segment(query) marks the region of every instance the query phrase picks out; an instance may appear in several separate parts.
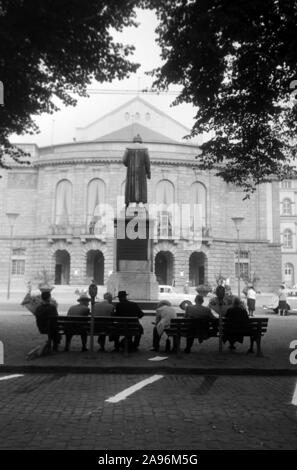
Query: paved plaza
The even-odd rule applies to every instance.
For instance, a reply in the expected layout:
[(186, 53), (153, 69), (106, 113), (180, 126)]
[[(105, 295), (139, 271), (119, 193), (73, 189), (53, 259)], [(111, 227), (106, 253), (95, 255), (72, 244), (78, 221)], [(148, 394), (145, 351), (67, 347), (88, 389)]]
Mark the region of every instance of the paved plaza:
[[(30, 361), (26, 358), (27, 352), (44, 341), (37, 329), (34, 317), (20, 306), (11, 304), (0, 313), (0, 338), (4, 345), (4, 365), (0, 366), (0, 449), (33, 449), (140, 450), (151, 449), (160, 450), (271, 449), (297, 449), (297, 365), (289, 363), (290, 343), (297, 338), (297, 316), (279, 317), (258, 309), (257, 315), (269, 316), (268, 330), (263, 339), (264, 358), (246, 354), (249, 344), (248, 339), (232, 353), (225, 346), (222, 355), (218, 350), (218, 341), (215, 337), (199, 345), (196, 341), (191, 354), (165, 354), (162, 349), (160, 353), (150, 351), (154, 316), (146, 316), (141, 320), (145, 333), (142, 338), (140, 351), (126, 357), (120, 353), (112, 353), (113, 343), (107, 343), (107, 353), (97, 353), (97, 343), (94, 353), (81, 353), (80, 337), (73, 338), (72, 350), (66, 354), (63, 350), (64, 340), (59, 352)], [(163, 360), (151, 361), (157, 356)]]
[(290, 377), (247, 377), (179, 375), (167, 375), (116, 403), (106, 402), (110, 397), (148, 377), (148, 375), (100, 374), (66, 374), (31, 374), (0, 381), (0, 449), (103, 449), (140, 450), (211, 449), (296, 449), (297, 437), (297, 408), (291, 403), (297, 379)]

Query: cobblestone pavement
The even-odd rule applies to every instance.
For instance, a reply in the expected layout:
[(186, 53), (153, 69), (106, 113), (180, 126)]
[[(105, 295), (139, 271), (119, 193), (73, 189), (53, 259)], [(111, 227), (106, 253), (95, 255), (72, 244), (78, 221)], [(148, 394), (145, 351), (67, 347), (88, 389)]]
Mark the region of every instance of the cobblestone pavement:
[(110, 403), (105, 400), (144, 379), (150, 375), (42, 374), (27, 374), (22, 377), (0, 380), (0, 449), (82, 449), (111, 450), (152, 449), (159, 450), (190, 449), (194, 450), (209, 449), (297, 449), (297, 407), (291, 404), (297, 378), (281, 377), (182, 376), (167, 375), (117, 403)]

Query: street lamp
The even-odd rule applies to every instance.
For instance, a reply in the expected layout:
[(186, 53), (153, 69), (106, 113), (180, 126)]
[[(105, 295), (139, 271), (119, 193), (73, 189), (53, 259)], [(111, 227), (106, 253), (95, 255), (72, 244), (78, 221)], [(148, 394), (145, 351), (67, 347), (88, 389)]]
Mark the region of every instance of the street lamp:
[(93, 279), (89, 287), (89, 294), (91, 298), (91, 318), (90, 345), (90, 349), (93, 354), (94, 348), (94, 312), (95, 298), (97, 294), (98, 289), (96, 284), (95, 283)]
[(239, 300), (241, 295), (240, 290), (240, 243), (239, 234), (240, 226), (244, 219), (244, 217), (232, 217), (233, 223), (234, 221), (235, 228), (237, 232), (237, 237), (238, 255), (238, 294)]
[(7, 299), (11, 298), (10, 297), (10, 293), (11, 275), (11, 265), (12, 249), (13, 231), (15, 223), (16, 220), (19, 215), (18, 213), (6, 213), (7, 218), (8, 216), (8, 220), (10, 227), (10, 237), (9, 256), (9, 267), (8, 276), (7, 295)]

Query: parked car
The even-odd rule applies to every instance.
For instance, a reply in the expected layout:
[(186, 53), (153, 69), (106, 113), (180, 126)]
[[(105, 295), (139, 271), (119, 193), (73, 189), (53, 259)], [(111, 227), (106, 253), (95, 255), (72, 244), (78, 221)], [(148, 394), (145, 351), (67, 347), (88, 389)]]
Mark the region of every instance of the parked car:
[(185, 308), (186, 304), (194, 304), (195, 296), (196, 298), (197, 293), (189, 294), (191, 293), (185, 294), (187, 293), (177, 292), (173, 286), (167, 285), (159, 285), (159, 300), (167, 300), (171, 302), (173, 306), (177, 306), (183, 309)]
[(287, 295), (292, 296), (297, 296), (297, 285), (296, 283), (293, 287), (289, 288), (287, 288)]

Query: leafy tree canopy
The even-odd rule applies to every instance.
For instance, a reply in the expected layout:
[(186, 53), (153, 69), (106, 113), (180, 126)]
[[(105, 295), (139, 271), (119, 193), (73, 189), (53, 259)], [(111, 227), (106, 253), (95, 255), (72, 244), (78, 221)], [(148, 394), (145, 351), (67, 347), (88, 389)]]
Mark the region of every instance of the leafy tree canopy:
[(297, 81), (297, 0), (178, 0), (173, 2), (168, 0), (149, 0), (144, 3), (151, 8), (155, 7), (160, 22), (157, 31), (164, 64), (154, 72), (156, 88), (166, 89), (170, 84), (182, 85), (182, 90), (175, 103), (191, 103), (198, 109), (192, 131), (192, 137), (206, 130), (212, 136), (202, 147), (202, 154), (197, 157), (203, 170), (217, 168), (217, 173), (227, 181), (241, 185), (248, 193), (258, 184), (269, 180), (275, 175), (282, 179), (291, 176), (296, 176), (296, 171), (292, 169), (296, 155), (296, 122), (297, 106), (294, 98)]
[(16, 161), (23, 161), (19, 151), (9, 144), (8, 137), (11, 133), (35, 133), (37, 129), (32, 119), (32, 115), (38, 115), (44, 112), (51, 113), (57, 110), (52, 97), (57, 96), (65, 105), (73, 105), (77, 102), (72, 95), (87, 96), (86, 88), (93, 78), (99, 81), (111, 81), (115, 78), (121, 79), (138, 69), (138, 65), (129, 61), (129, 56), (134, 48), (114, 41), (111, 34), (111, 28), (120, 32), (123, 27), (135, 24), (134, 8), (139, 3), (135, 0), (16, 0), (0, 0), (0, 79), (4, 86), (4, 106), (0, 106), (0, 166), (5, 166), (7, 153)]

